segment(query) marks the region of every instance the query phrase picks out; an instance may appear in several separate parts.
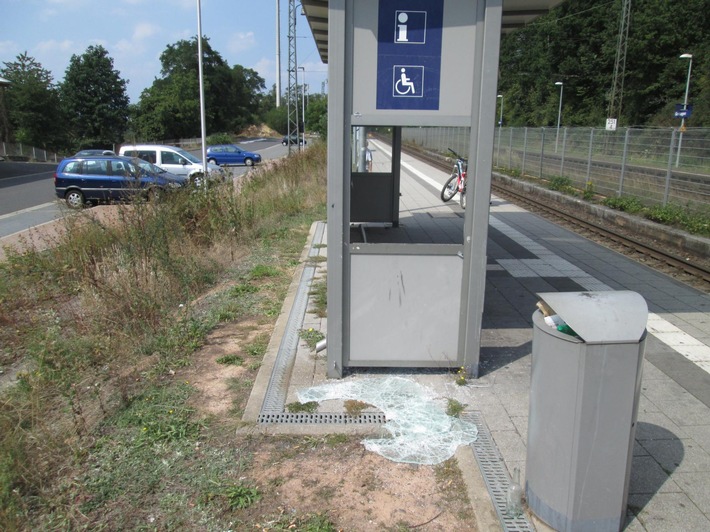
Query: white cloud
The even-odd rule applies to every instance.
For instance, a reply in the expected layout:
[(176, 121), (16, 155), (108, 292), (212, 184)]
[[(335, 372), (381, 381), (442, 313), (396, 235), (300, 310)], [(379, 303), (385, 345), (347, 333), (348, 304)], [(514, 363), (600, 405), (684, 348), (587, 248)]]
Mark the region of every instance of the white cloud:
[[(258, 73), (264, 79), (267, 90), (270, 90), (272, 85), (274, 85), (276, 82), (275, 59), (261, 58), (254, 66), (250, 67)], [(282, 84), (283, 82), (283, 75), (282, 77)]]
[(122, 39), (116, 43), (113, 47), (116, 53), (120, 55), (131, 56), (135, 59), (137, 55), (144, 53), (145, 47), (140, 43), (133, 40), (126, 39)]
[(231, 53), (240, 53), (256, 46), (256, 41), (254, 32), (250, 31), (245, 33), (239, 32), (231, 36), (228, 43), (228, 48)]
[(13, 41), (8, 40), (6, 41), (0, 41), (0, 58), (7, 58), (8, 62), (10, 60), (10, 56), (15, 56), (19, 53), (19, 44)]
[(42, 10), (41, 10), (39, 14), (39, 19), (42, 21), (50, 21), (55, 20), (58, 14), (58, 10), (51, 8), (46, 8)]
[(143, 22), (136, 25), (133, 32), (133, 40), (142, 40), (147, 39), (161, 32), (161, 28), (153, 24), (145, 22)]
[(53, 55), (59, 53), (76, 53), (77, 46), (75, 42), (66, 39), (61, 41), (54, 40), (42, 41), (35, 46), (35, 50), (41, 53)]

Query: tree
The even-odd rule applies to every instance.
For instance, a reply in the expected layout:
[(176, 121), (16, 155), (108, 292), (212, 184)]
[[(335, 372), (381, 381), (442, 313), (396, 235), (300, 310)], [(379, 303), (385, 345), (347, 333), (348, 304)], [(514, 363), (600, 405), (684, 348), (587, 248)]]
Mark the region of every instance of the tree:
[(265, 123), (272, 129), (283, 134), (285, 134), (288, 128), (288, 114), (286, 105), (282, 105), (279, 107), (273, 107), (265, 113), (264, 118)]
[(108, 147), (121, 142), (127, 125), (129, 100), (126, 90), (127, 82), (120, 77), (120, 73), (113, 68), (113, 60), (105, 49), (100, 46), (89, 46), (82, 56), (72, 55), (64, 80), (60, 87), (64, 107), (68, 117), (74, 147)]
[(54, 83), (50, 72), (25, 52), (17, 56), (16, 61), (4, 63), (5, 67), (0, 72), (11, 84), (4, 90), (6, 94), (5, 102), (11, 134), (7, 131), (3, 132), (3, 140), (10, 140), (10, 135), (18, 142), (39, 147), (56, 149), (64, 147), (63, 122), (61, 113), (59, 93)]
[[(563, 126), (603, 126), (608, 107), (616, 56), (622, 0), (604, 3), (593, 0), (568, 0), (520, 30), (504, 35), (501, 43), (499, 92), (505, 95), (505, 123), (518, 126), (550, 126), (555, 124), (559, 100), (559, 90), (553, 85), (557, 80), (564, 83)], [(696, 111), (710, 107), (708, 85), (708, 62), (706, 52), (710, 46), (710, 35), (706, 0), (633, 0), (629, 28), (621, 116), (617, 117), (620, 125), (679, 125), (672, 117), (674, 104), (682, 101), (688, 63), (678, 57), (683, 53), (693, 53), (693, 74), (692, 97)], [(709, 123), (710, 116), (694, 112), (691, 124), (698, 126)]]
[(235, 65), (232, 69), (232, 86), (234, 91), (235, 109), (234, 107), (235, 115), (232, 119), (232, 127), (235, 131), (241, 129), (250, 124), (254, 123), (259, 114), (261, 100), (265, 97), (263, 94), (266, 88), (264, 79), (260, 77), (256, 71), (244, 67), (240, 65)]
[[(136, 136), (146, 140), (200, 136), (199, 77), (197, 36), (189, 40), (183, 40), (168, 46), (161, 56), (161, 78), (155, 80), (152, 86), (144, 91), (133, 115), (132, 127)], [(203, 38), (203, 70), (206, 126), (209, 133), (236, 131), (253, 122), (259, 110), (261, 93), (265, 88), (264, 80), (254, 71), (238, 65), (231, 68), (218, 52), (212, 49), (207, 38)]]
[(306, 121), (308, 129), (319, 135), (323, 139), (327, 138), (328, 96), (323, 94), (314, 94), (309, 97), (309, 103), (306, 112)]

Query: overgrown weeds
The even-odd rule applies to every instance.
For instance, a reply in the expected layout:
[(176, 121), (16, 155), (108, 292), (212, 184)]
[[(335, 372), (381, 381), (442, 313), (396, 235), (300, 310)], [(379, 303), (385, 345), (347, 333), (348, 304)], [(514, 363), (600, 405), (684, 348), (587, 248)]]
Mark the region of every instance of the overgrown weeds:
[[(283, 162), (252, 171), (235, 186), (229, 183), (205, 190), (179, 190), (155, 204), (142, 203), (109, 207), (115, 215), (104, 223), (84, 212), (64, 218), (66, 231), (47, 251), (8, 252), (8, 259), (0, 267), (0, 368), (24, 367), (16, 384), (3, 391), (0, 406), (0, 529), (101, 527), (120, 528), (188, 528), (206, 518), (205, 502), (214, 485), (238, 486), (241, 469), (247, 458), (234, 448), (215, 456), (201, 446), (210, 432), (209, 424), (187, 406), (193, 385), (174, 379), (176, 372), (191, 363), (191, 355), (220, 321), (256, 316), (273, 321), (289, 281), (283, 270), (296, 263), (311, 221), (323, 217), (325, 198), (325, 147), (317, 145)], [(256, 368), (269, 340), (259, 336), (247, 352), (250, 366)], [(216, 520), (233, 505), (228, 492), (223, 490), (209, 512)], [(205, 299), (199, 296), (226, 280), (231, 288)], [(228, 520), (214, 527), (228, 528)]]
[(603, 204), (608, 207), (643, 217), (652, 221), (681, 229), (689, 233), (704, 236), (710, 236), (710, 212), (698, 212), (679, 205), (670, 203), (666, 205), (645, 206), (636, 198), (623, 196), (604, 199)]
[[(605, 206), (631, 214), (637, 215), (658, 223), (680, 229), (689, 233), (704, 236), (710, 236), (710, 212), (706, 209), (702, 211), (694, 210), (686, 206), (670, 203), (663, 205), (646, 206), (637, 198), (626, 196), (605, 198), (600, 202)], [(573, 196), (580, 196), (586, 201), (594, 201), (597, 197), (593, 183), (589, 180), (581, 192), (576, 189), (569, 178), (561, 176), (555, 176), (549, 180), (548, 185), (549, 189)]]

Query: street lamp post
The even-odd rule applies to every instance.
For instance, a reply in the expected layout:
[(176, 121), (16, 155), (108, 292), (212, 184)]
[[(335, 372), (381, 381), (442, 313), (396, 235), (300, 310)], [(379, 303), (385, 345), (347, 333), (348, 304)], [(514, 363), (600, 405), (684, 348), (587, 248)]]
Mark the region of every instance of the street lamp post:
[(499, 120), (499, 124), (498, 122), (499, 127), (502, 127), (503, 119), (503, 109), (504, 95), (500, 94), (496, 96), (501, 100), (500, 109)]
[(559, 107), (558, 112), (557, 127), (556, 138), (555, 149), (555, 153), (557, 153), (558, 149), (559, 134), (561, 119), (562, 100), (563, 94), (563, 82), (557, 81), (555, 85), (560, 87)]
[(303, 80), (302, 87), (302, 113), (303, 135), (303, 149), (305, 149), (305, 136), (306, 130), (305, 107), (305, 92), (306, 88), (305, 73), (305, 67), (302, 66), (297, 68), (302, 71), (303, 75), (302, 80)]
[[(685, 59), (689, 59), (685, 92), (683, 109), (687, 113), (688, 98), (689, 92), (689, 88), (692, 65), (692, 54), (685, 53), (679, 56), (680, 58)], [(675, 166), (678, 167), (679, 166), (681, 147), (682, 143), (683, 133), (685, 129), (685, 114), (683, 115), (681, 124), (680, 128), (678, 145), (676, 157), (676, 162)]]
[(498, 94), (497, 97), (500, 101), (500, 112), (498, 126), (497, 152), (496, 159), (496, 164), (500, 167), (499, 157), (500, 159), (500, 138), (502, 134), (503, 112), (503, 108), (504, 98), (502, 94)]

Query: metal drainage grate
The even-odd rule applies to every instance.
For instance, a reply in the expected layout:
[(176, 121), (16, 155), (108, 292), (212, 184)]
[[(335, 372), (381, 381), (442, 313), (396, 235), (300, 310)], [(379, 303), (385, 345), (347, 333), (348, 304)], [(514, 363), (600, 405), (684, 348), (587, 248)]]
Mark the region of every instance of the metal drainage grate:
[[(356, 417), (351, 416), (345, 413), (294, 413), (284, 412), (289, 376), (295, 360), (298, 346), (299, 334), (307, 308), (309, 287), (315, 275), (315, 266), (306, 265), (303, 271), (291, 309), (287, 320), (286, 329), (279, 348), (262, 406), (257, 422), (261, 424), (274, 424), (278, 423), (289, 424), (383, 424), (387, 421), (383, 413), (364, 413)], [(313, 242), (320, 242), (324, 236), (325, 224), (321, 222), (317, 226)], [(313, 245), (309, 251), (309, 256), (318, 256), (318, 251)]]
[[(299, 330), (302, 325), (305, 313), (307, 309), (309, 286), (315, 275), (316, 267), (307, 265), (302, 273), (293, 304), (290, 310), (284, 334), (279, 347), (272, 372), (262, 406), (261, 413), (259, 419), (266, 414), (278, 414), (283, 412), (287, 391), (288, 378), (295, 359), (299, 340)], [(313, 241), (321, 241), (325, 227), (323, 223), (318, 223)], [(309, 256), (317, 255), (317, 250), (312, 247), (309, 251)]]
[(273, 423), (300, 424), (353, 424), (357, 425), (370, 424), (384, 424), (386, 420), (384, 413), (363, 413), (356, 417), (343, 413), (261, 413), (258, 418), (258, 423), (266, 424)]
[(462, 417), (474, 423), (478, 429), (478, 437), (471, 445), (491, 498), (504, 530), (512, 532), (532, 532), (535, 530), (524, 514), (516, 519), (506, 516), (506, 496), (510, 481), (506, 468), (501, 458), (480, 412), (462, 413)]

